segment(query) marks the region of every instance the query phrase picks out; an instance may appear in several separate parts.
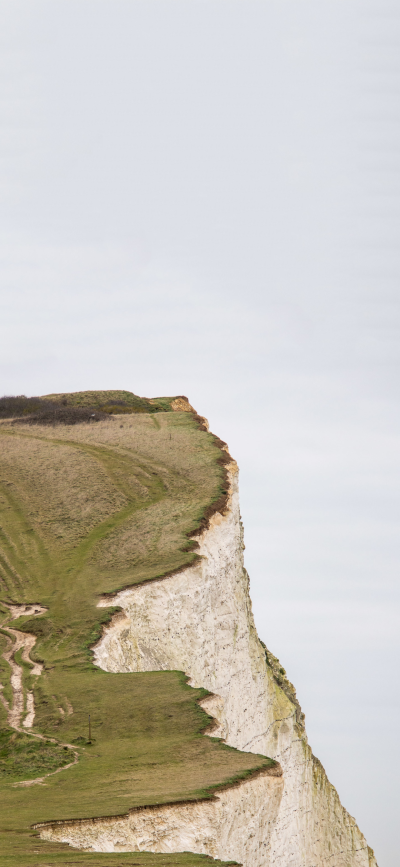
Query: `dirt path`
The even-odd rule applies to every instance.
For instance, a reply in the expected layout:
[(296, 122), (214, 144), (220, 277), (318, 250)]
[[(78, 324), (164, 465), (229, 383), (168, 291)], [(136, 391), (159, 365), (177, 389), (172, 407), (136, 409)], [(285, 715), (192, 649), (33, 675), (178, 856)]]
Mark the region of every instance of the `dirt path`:
[[(43, 669), (43, 665), (31, 659), (30, 654), (36, 642), (36, 635), (22, 632), (7, 625), (8, 618), (1, 624), (1, 628), (8, 638), (8, 647), (2, 655), (11, 668), (12, 705), (8, 702), (0, 690), (0, 700), (7, 711), (7, 723), (18, 732), (24, 731), (33, 737), (55, 743), (74, 751), (74, 761), (42, 776), (34, 779), (16, 783), (12, 785), (25, 787), (43, 783), (46, 778), (65, 770), (76, 764), (79, 758), (79, 753), (74, 745), (61, 742), (54, 738), (50, 738), (27, 730), (32, 728), (35, 715), (34, 696), (33, 691), (29, 690), (24, 691), (23, 678), (23, 667), (16, 662), (15, 655), (22, 648), (21, 659), (30, 666), (32, 676), (39, 677)], [(10, 619), (14, 620), (22, 616), (37, 616), (48, 610), (44, 607), (39, 605), (22, 605), (2, 603), (10, 610)], [(22, 722), (21, 729), (21, 719), (25, 712), (25, 717)], [(1, 691), (4, 685), (0, 684)], [(68, 702), (68, 711), (71, 706)]]
[[(7, 650), (3, 653), (3, 657), (11, 667), (11, 685), (13, 696), (11, 707), (2, 696), (2, 702), (7, 709), (7, 721), (10, 726), (19, 730), (21, 725), (21, 719), (25, 711), (25, 696), (23, 682), (23, 667), (16, 662), (15, 657), (16, 653), (22, 648), (21, 659), (30, 666), (32, 676), (37, 677), (41, 674), (43, 667), (40, 663), (34, 662), (30, 659), (30, 654), (36, 642), (36, 636), (19, 631), (3, 623), (2, 628), (9, 638), (9, 644)], [(44, 613), (47, 609), (39, 605), (7, 605), (12, 621), (23, 615), (35, 616)], [(35, 714), (33, 692), (27, 690), (26, 699), (26, 716), (22, 723), (23, 728), (32, 728)]]

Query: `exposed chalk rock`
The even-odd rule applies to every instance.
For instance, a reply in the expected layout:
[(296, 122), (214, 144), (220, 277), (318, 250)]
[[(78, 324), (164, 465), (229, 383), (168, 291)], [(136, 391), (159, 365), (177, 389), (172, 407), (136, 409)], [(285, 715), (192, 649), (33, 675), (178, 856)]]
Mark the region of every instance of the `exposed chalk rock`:
[(243, 544), (239, 508), (237, 466), (230, 464), (230, 498), (226, 513), (212, 516), (209, 528), (198, 537), (201, 560), (186, 570), (165, 579), (139, 585), (101, 601), (100, 606), (121, 605), (125, 614), (115, 616), (94, 651), (96, 665), (110, 672), (144, 671), (174, 669), (186, 671), (193, 686), (206, 688), (213, 694), (201, 704), (217, 721), (212, 733), (236, 748), (273, 757), (282, 765), (284, 787), (280, 798), (282, 782), (261, 777), (220, 794), (218, 802), (173, 806), (133, 812), (126, 818), (44, 828), (41, 835), (104, 852), (139, 848), (154, 851), (192, 851), (240, 861), (246, 867), (376, 867), (375, 859), (354, 819), (348, 814), (320, 764), (309, 747), (298, 703), (283, 681), (281, 687), (255, 630), (249, 593), (249, 579), (243, 565)]

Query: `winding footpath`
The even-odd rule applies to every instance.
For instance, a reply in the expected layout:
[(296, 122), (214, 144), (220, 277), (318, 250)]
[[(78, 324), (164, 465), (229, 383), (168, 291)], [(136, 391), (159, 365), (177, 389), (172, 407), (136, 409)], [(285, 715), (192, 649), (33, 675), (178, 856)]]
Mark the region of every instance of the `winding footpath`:
[[(33, 727), (35, 713), (33, 691), (26, 691), (26, 702), (23, 681), (23, 667), (16, 662), (15, 657), (16, 653), (22, 648), (21, 659), (30, 666), (32, 676), (39, 677), (43, 669), (43, 665), (32, 661), (30, 654), (36, 642), (36, 637), (29, 633), (25, 633), (6, 625), (2, 623), (2, 630), (8, 635), (8, 648), (2, 655), (11, 668), (11, 676), (10, 681), (13, 695), (11, 707), (2, 694), (0, 698), (7, 711), (7, 719), (9, 726), (17, 730), (21, 731), (21, 718), (26, 712), (22, 724), (25, 729)], [(14, 620), (22, 616), (37, 616), (48, 610), (40, 605), (15, 605), (7, 605), (10, 612), (11, 619)]]
[(43, 665), (31, 659), (30, 654), (36, 642), (36, 636), (13, 628), (8, 625), (8, 619), (15, 620), (22, 616), (37, 616), (46, 612), (48, 608), (35, 604), (13, 604), (1, 603), (9, 610), (10, 614), (1, 625), (1, 630), (7, 635), (8, 647), (2, 655), (9, 665), (11, 670), (10, 684), (12, 691), (12, 703), (8, 702), (3, 693), (4, 686), (0, 683), (0, 699), (7, 712), (7, 721), (10, 727), (21, 733), (22, 732), (38, 739), (51, 742), (73, 750), (74, 756), (74, 761), (42, 776), (31, 780), (22, 781), (12, 784), (16, 786), (30, 786), (42, 783), (48, 777), (66, 770), (76, 764), (79, 759), (79, 753), (74, 745), (67, 743), (63, 743), (54, 738), (44, 736), (39, 733), (28, 731), (33, 726), (35, 715), (34, 695), (33, 690), (25, 690), (23, 682), (23, 667), (15, 659), (17, 652), (22, 649), (21, 658), (31, 669), (31, 676), (37, 678), (42, 674)]

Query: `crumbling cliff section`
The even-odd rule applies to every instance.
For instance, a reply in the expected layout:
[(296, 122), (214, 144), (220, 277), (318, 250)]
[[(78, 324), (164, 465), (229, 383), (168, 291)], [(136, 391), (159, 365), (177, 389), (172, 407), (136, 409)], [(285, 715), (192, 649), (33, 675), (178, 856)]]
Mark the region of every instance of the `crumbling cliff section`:
[(173, 669), (186, 671), (193, 686), (206, 688), (213, 694), (202, 704), (218, 723), (211, 733), (235, 748), (274, 757), (283, 768), (283, 780), (260, 777), (220, 794), (217, 802), (155, 808), (133, 812), (127, 818), (76, 823), (44, 829), (43, 836), (102, 851), (146, 849), (152, 851), (193, 851), (236, 860), (250, 867), (376, 867), (375, 859), (353, 818), (343, 808), (319, 761), (313, 756), (304, 730), (304, 719), (290, 684), (283, 676), (280, 684), (275, 658), (269, 655), (257, 635), (252, 615), (248, 577), (243, 566), (243, 546), (239, 507), (237, 466), (232, 462), (229, 468), (230, 494), (225, 514), (213, 514), (208, 528), (198, 537), (201, 560), (193, 566), (168, 578), (133, 587), (104, 600), (99, 605), (121, 605), (125, 616), (117, 615), (95, 649), (95, 662), (106, 671), (143, 671)]
[(271, 835), (277, 818), (283, 785), (282, 778), (264, 772), (251, 779), (226, 789), (212, 799), (146, 808), (131, 811), (127, 816), (89, 821), (64, 823), (44, 827), (41, 833), (43, 839), (66, 842), (76, 847), (102, 852), (144, 851), (159, 852), (194, 852), (215, 858), (234, 860), (247, 865), (268, 864)]

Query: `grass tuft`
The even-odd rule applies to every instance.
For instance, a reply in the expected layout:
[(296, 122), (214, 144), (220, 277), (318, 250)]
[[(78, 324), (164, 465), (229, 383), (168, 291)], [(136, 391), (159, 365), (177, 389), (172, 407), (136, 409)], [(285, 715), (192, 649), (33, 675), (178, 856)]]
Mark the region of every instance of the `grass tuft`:
[(35, 737), (3, 727), (0, 731), (0, 778), (7, 778), (7, 780), (31, 779), (54, 771), (74, 761), (75, 755), (73, 750), (58, 745), (46, 740), (42, 740)]

